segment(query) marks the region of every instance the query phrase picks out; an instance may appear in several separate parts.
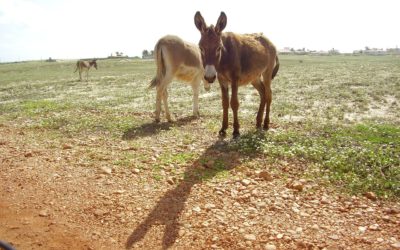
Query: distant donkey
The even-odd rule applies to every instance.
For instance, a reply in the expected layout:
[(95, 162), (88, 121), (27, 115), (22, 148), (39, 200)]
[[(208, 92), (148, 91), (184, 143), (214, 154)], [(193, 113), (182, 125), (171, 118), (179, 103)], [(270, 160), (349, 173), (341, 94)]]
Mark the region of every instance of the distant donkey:
[[(152, 80), (149, 87), (156, 87), (156, 109), (155, 118), (156, 122), (160, 122), (161, 101), (163, 101), (165, 110), (166, 118), (170, 123), (172, 121), (168, 106), (168, 86), (172, 81), (175, 78), (191, 85), (193, 92), (193, 114), (196, 118), (199, 114), (198, 100), (200, 83), (203, 79), (204, 71), (202, 66), (200, 49), (197, 45), (189, 43), (176, 36), (168, 35), (159, 40), (156, 45), (154, 51), (157, 68), (156, 76)], [(210, 90), (210, 85), (205, 81), (203, 81), (205, 90)]]
[(78, 69), (79, 71), (80, 82), (81, 80), (82, 82), (82, 72), (85, 71), (86, 71), (86, 81), (88, 81), (88, 75), (89, 69), (93, 66), (97, 71), (97, 66), (96, 59), (94, 59), (90, 61), (80, 60), (78, 60), (76, 64), (76, 68), (74, 72), (75, 73)]

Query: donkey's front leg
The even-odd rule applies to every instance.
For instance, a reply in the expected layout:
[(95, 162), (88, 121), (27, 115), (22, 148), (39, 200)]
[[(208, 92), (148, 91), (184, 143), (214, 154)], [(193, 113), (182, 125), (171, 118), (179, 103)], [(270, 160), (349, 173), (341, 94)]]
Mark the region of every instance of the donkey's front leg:
[(225, 84), (220, 83), (220, 87), (222, 96), (223, 117), (222, 127), (218, 134), (221, 136), (226, 136), (226, 130), (228, 126), (228, 118), (229, 100), (229, 95), (228, 88), (223, 85)]
[(230, 102), (233, 113), (233, 129), (234, 127), (233, 134), (234, 139), (240, 135), (239, 129), (238, 112), (239, 105), (238, 96), (238, 86), (237, 82), (232, 82), (232, 87), (231, 100)]
[(193, 97), (193, 116), (197, 118), (200, 114), (199, 113), (199, 87), (200, 81), (197, 81), (192, 83)]

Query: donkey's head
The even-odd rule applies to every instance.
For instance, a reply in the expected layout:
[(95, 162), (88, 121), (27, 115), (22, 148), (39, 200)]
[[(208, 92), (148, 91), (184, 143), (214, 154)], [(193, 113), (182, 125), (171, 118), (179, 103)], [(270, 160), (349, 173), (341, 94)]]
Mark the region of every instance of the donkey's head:
[(217, 74), (217, 69), (219, 65), (221, 58), (221, 53), (223, 49), (223, 44), (221, 39), (221, 35), (223, 30), (226, 26), (227, 22), (227, 18), (224, 12), (221, 12), (216, 25), (207, 26), (202, 16), (199, 11), (197, 11), (194, 18), (195, 24), (197, 28), (201, 33), (201, 38), (199, 43), (199, 47), (200, 47), (203, 66), (205, 70), (205, 74), (204, 78), (210, 83), (214, 82), (216, 78)]
[(97, 62), (96, 61), (98, 60), (94, 59), (90, 62), (90, 66), (93, 66), (97, 71)]

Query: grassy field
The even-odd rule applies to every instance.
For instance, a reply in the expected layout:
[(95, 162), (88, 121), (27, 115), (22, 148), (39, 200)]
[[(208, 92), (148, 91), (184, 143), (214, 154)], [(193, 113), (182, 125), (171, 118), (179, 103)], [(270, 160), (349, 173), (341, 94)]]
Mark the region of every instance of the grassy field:
[[(263, 134), (255, 130), (255, 118), (258, 105), (258, 95), (251, 86), (239, 89), (240, 101), (239, 115), (242, 137), (238, 140), (227, 139), (230, 147), (247, 157), (254, 154), (265, 155), (268, 162), (299, 162), (305, 166), (304, 177), (317, 179), (326, 184), (340, 187), (344, 192), (359, 193), (371, 191), (383, 197), (395, 198), (400, 196), (400, 60), (396, 57), (363, 57), (341, 56), (322, 57), (304, 56), (281, 56), (281, 67), (277, 77), (273, 82), (272, 129)], [(41, 141), (61, 140), (65, 138), (84, 138), (91, 135), (106, 135), (110, 140), (125, 141), (132, 147), (151, 147), (143, 137), (135, 137), (138, 133), (145, 134), (147, 126), (151, 123), (155, 106), (155, 91), (146, 89), (155, 72), (155, 63), (151, 60), (98, 60), (98, 71), (91, 69), (89, 81), (78, 82), (78, 73), (73, 73), (76, 61), (60, 61), (55, 63), (35, 62), (0, 64), (0, 123), (14, 126), (33, 133), (38, 132), (45, 136)], [(191, 88), (183, 84), (174, 82), (170, 87), (170, 108), (177, 122), (171, 125), (163, 123), (159, 127), (161, 131), (154, 139), (179, 140), (190, 145), (197, 138), (194, 134), (179, 131), (179, 127), (191, 113)], [(222, 111), (218, 84), (214, 84), (210, 92), (201, 91), (200, 102), (201, 121), (204, 129), (198, 133), (217, 135), (220, 128)], [(172, 152), (162, 154), (160, 160), (164, 163), (182, 165), (196, 157), (188, 150), (180, 153)], [(120, 159), (113, 164), (129, 167), (129, 159), (144, 157), (139, 154)], [(159, 180), (160, 176), (155, 172), (154, 178)], [(233, 132), (230, 125), (228, 133)]]

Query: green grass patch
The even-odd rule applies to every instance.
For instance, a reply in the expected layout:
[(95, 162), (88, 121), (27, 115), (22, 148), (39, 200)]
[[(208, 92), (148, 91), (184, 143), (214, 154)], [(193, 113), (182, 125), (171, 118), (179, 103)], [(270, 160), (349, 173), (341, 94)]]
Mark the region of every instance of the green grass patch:
[(316, 130), (314, 126), (308, 130), (294, 130), (280, 131), (264, 135), (259, 133), (250, 134), (237, 141), (233, 146), (239, 151), (246, 154), (253, 152), (263, 154), (270, 158), (301, 159), (323, 167), (323, 172), (332, 182), (338, 184), (346, 190), (352, 193), (362, 193), (368, 191), (372, 191), (384, 197), (400, 197), (400, 140), (400, 128), (391, 125), (361, 124), (350, 127), (338, 127), (326, 126)]

